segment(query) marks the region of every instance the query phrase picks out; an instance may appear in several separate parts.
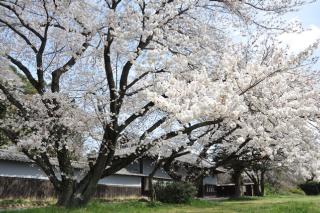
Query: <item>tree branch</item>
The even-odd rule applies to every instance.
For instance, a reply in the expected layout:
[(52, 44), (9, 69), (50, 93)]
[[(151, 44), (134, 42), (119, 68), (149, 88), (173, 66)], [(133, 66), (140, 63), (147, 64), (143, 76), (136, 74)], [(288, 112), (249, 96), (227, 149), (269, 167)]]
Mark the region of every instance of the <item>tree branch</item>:
[(3, 85), (1, 81), (0, 82), (0, 89), (4, 94), (6, 97), (10, 102), (12, 104), (20, 110), (24, 115), (27, 114), (27, 111), (21, 103), (11, 94), (7, 88)]
[[(55, 188), (59, 188), (60, 186), (60, 182), (56, 176), (54, 171), (53, 166), (50, 161), (48, 156), (44, 153), (42, 153), (40, 157), (38, 156), (36, 156), (30, 153), (27, 149), (23, 148), (22, 151), (28, 158), (36, 162), (45, 173), (48, 177), (55, 187)], [(6, 128), (0, 127), (0, 130), (15, 144), (19, 143), (18, 142), (18, 136), (19, 134), (13, 131)]]
[(52, 92), (59, 92), (60, 90), (60, 78), (62, 75), (70, 70), (70, 68), (74, 66), (77, 60), (77, 58), (81, 56), (89, 46), (89, 42), (87, 38), (86, 40), (82, 45), (82, 49), (74, 54), (77, 56), (72, 56), (63, 66), (57, 69), (52, 72), (52, 81), (51, 88)]
[(135, 120), (140, 117), (143, 117), (154, 105), (154, 103), (152, 102), (150, 102), (148, 103), (137, 112), (133, 114), (128, 118), (126, 120), (123, 124), (119, 126), (119, 132), (121, 132), (131, 123)]
[[(147, 144), (142, 144), (139, 146), (138, 147), (133, 155), (139, 156), (151, 148), (158, 142), (162, 140), (167, 140), (177, 136), (177, 135), (190, 133), (191, 132), (196, 129), (203, 127), (220, 123), (224, 120), (222, 119), (216, 119), (218, 120), (210, 121), (206, 121), (195, 124), (188, 127), (186, 127), (180, 130), (169, 132), (163, 135), (159, 138), (155, 139), (149, 143)], [(162, 122), (164, 122), (163, 120)]]
[(204, 146), (199, 155), (198, 159), (205, 158), (207, 154), (207, 152), (211, 147), (212, 145), (222, 143), (223, 140), (230, 135), (236, 130), (241, 127), (238, 124), (236, 127), (230, 130), (226, 133), (217, 139), (210, 142), (205, 145)]
[(30, 31), (35, 35), (41, 40), (43, 40), (43, 36), (38, 32), (34, 29), (27, 23), (22, 19), (20, 15), (14, 8), (15, 7), (12, 7), (1, 2), (0, 1), (0, 6), (1, 6), (8, 9), (9, 10), (13, 12), (18, 19), (22, 25), (24, 27)]
[(6, 55), (6, 56), (10, 61), (12, 63), (16, 66), (24, 73), (28, 80), (37, 91), (39, 92), (39, 88), (38, 83), (33, 77), (31, 73), (28, 68), (24, 65), (18, 60), (9, 55)]
[(162, 69), (161, 70), (155, 71), (149, 71), (142, 74), (138, 77), (135, 79), (130, 83), (128, 85), (126, 88), (127, 90), (131, 88), (133, 86), (139, 81), (149, 74), (154, 73), (162, 73), (167, 72)]
[[(122, 70), (120, 81), (119, 96), (117, 108), (117, 113), (119, 113), (127, 88), (127, 84), (129, 74), (132, 67), (133, 63), (132, 61), (127, 61)], [(134, 61), (138, 58), (141, 53), (141, 51), (145, 49), (151, 41), (153, 37), (153, 35), (149, 35), (146, 40), (145, 43), (142, 39), (142, 35), (140, 38), (139, 44), (137, 45), (136, 50), (136, 55), (134, 59), (133, 59)]]
[(19, 36), (28, 44), (35, 54), (36, 52), (37, 54), (38, 50), (36, 48), (26, 36), (15, 28), (10, 24), (6, 21), (2, 19), (0, 19), (0, 22), (4, 24), (8, 27)]
[(167, 117), (164, 117), (160, 119), (156, 122), (143, 133), (140, 137), (140, 141), (144, 140), (147, 136), (149, 134), (152, 132), (162, 124), (166, 121)]
[(107, 78), (110, 95), (110, 110), (113, 115), (112, 114), (112, 119), (114, 123), (114, 125), (116, 125), (117, 117), (116, 118), (117, 111), (117, 107), (118, 97), (116, 89), (117, 91), (113, 74), (111, 58), (110, 53), (111, 55), (111, 47), (113, 40), (113, 39), (111, 36), (111, 30), (113, 29), (109, 29), (108, 32), (107, 38), (107, 42), (104, 47), (104, 61), (106, 76)]
[(46, 6), (46, 1), (43, 1), (43, 6), (46, 12), (47, 18), (47, 20), (44, 31), (44, 35), (42, 38), (42, 36), (40, 37), (41, 41), (41, 43), (38, 51), (36, 55), (36, 59), (37, 71), (38, 80), (39, 90), (42, 92), (39, 94), (43, 94), (45, 85), (44, 75), (43, 58), (43, 54), (45, 50), (47, 42), (48, 30), (49, 30), (50, 20), (48, 12)]

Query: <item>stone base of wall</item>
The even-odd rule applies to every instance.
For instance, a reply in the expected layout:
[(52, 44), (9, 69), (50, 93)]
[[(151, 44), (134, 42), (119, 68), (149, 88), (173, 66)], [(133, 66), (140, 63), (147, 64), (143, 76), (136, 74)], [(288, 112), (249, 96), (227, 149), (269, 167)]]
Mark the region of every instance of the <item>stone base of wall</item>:
[[(0, 177), (0, 199), (7, 198), (38, 198), (42, 199), (44, 198), (55, 197), (54, 189), (52, 185), (48, 180), (34, 179), (28, 178), (6, 177)], [(98, 185), (97, 191), (96, 193), (96, 197), (102, 197), (109, 198), (118, 197), (141, 196), (141, 188), (137, 187), (114, 186)]]

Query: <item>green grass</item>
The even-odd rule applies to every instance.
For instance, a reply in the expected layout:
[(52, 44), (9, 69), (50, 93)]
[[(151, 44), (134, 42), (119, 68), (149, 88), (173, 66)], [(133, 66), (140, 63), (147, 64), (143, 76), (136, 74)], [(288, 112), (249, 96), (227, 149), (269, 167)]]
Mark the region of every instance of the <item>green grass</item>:
[(33, 199), (0, 199), (0, 209), (3, 208), (20, 208), (35, 207), (39, 206), (44, 207), (42, 206), (47, 206), (54, 203), (54, 200), (52, 199), (43, 200)]
[(185, 205), (173, 205), (157, 203), (153, 205), (146, 202), (131, 201), (125, 202), (112, 202), (94, 201), (89, 204), (86, 208), (69, 210), (53, 206), (49, 206), (45, 208), (38, 208), (22, 210), (6, 211), (4, 212), (17, 213), (73, 213), (128, 213), (126, 212), (135, 213), (213, 213), (320, 213), (320, 196), (308, 197), (310, 196), (279, 196), (277, 197), (253, 198), (244, 198), (237, 200), (214, 201), (196, 200), (192, 201), (191, 204)]

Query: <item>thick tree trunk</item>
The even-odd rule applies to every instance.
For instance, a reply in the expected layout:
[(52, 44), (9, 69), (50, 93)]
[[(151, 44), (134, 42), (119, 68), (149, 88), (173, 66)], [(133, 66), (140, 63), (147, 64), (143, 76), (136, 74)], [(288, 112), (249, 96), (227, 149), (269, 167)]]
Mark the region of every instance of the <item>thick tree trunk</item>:
[(56, 189), (57, 192), (58, 190), (58, 198), (57, 205), (59, 206), (63, 206), (67, 207), (73, 196), (74, 190), (74, 185), (73, 181), (69, 180), (69, 181), (62, 182), (61, 185), (60, 189)]
[(156, 200), (156, 195), (153, 183), (153, 176), (149, 176), (148, 180), (149, 184), (149, 192), (150, 200), (153, 202), (157, 201)]
[(57, 205), (62, 207), (71, 208), (75, 208), (82, 207), (88, 204), (88, 203), (94, 195), (96, 191), (97, 183), (89, 182), (86, 186), (84, 190), (80, 191), (79, 192), (79, 188), (77, 188), (77, 184), (73, 181), (64, 184), (62, 184), (61, 189), (57, 190), (59, 192), (58, 194)]
[(80, 182), (80, 183), (75, 180), (71, 178), (62, 178), (62, 181), (60, 182), (60, 186), (55, 188), (55, 189), (57, 193), (57, 205), (62, 207), (71, 208), (75, 208), (82, 207), (88, 204), (88, 203), (93, 196), (94, 196), (101, 174), (90, 174), (92, 175), (87, 174), (89, 175)]
[(261, 192), (261, 196), (264, 196), (265, 190), (265, 173), (263, 170), (261, 173), (260, 184)]
[(70, 194), (66, 195), (68, 196), (62, 195), (63, 196), (58, 196), (58, 200), (57, 205), (62, 207), (69, 208), (78, 208), (83, 207), (87, 205), (91, 198), (91, 196), (86, 198), (81, 195), (74, 193)]
[(73, 193), (63, 192), (62, 191), (58, 197), (57, 206), (68, 208), (76, 208), (82, 205), (80, 203), (75, 197)]
[(57, 205), (62, 206), (68, 208), (75, 208), (82, 207), (88, 204), (88, 203), (94, 195), (99, 181), (101, 177), (105, 167), (105, 159), (101, 159), (103, 160), (98, 160), (94, 168), (79, 182), (73, 179), (67, 179), (63, 180), (59, 190), (58, 188), (58, 200)]
[[(111, 131), (106, 131), (104, 138), (106, 138), (105, 146), (101, 146), (98, 157), (95, 164), (90, 170), (84, 178), (79, 182), (71, 178), (62, 177), (61, 183), (59, 187), (56, 187), (56, 191), (58, 195), (58, 200), (57, 205), (62, 206), (68, 208), (75, 208), (84, 206), (88, 204), (88, 203), (94, 195), (96, 191), (98, 183), (102, 176), (104, 172), (106, 167), (112, 159), (114, 154), (114, 150), (108, 148), (110, 147), (114, 147), (117, 139), (115, 135), (107, 135), (109, 134), (113, 134), (109, 132)], [(73, 172), (68, 172), (70, 173), (65, 172), (66, 174), (70, 174), (71, 177), (74, 177)], [(112, 137), (112, 140), (108, 139)]]
[(199, 198), (204, 197), (203, 181), (203, 176), (199, 177), (199, 178), (194, 181), (196, 182), (194, 182), (197, 188), (197, 197)]
[(233, 196), (234, 198), (238, 198), (242, 196), (243, 195), (242, 184), (242, 178), (241, 176), (242, 172), (241, 170), (237, 170), (233, 172), (232, 179), (233, 179), (235, 186), (235, 191)]
[(262, 196), (262, 194), (260, 188), (260, 184), (256, 182), (255, 182), (253, 186), (254, 192), (254, 196)]
[(149, 175), (148, 177), (149, 191), (149, 195), (150, 199), (152, 202), (156, 201), (156, 193), (154, 188), (153, 181), (154, 175), (155, 175), (157, 170), (159, 169), (161, 165), (164, 160), (160, 160), (160, 161), (156, 163), (152, 171)]

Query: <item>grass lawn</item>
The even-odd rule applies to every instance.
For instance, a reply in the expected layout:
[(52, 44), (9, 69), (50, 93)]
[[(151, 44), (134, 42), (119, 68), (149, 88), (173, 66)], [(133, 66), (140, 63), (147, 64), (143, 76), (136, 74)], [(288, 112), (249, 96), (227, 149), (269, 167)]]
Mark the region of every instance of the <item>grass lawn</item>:
[(63, 213), (67, 212), (74, 213), (139, 213), (204, 213), (260, 213), (320, 213), (320, 196), (309, 197), (305, 196), (283, 196), (279, 197), (251, 198), (237, 200), (214, 201), (194, 200), (190, 205), (176, 205), (160, 204), (150, 205), (150, 203), (134, 201), (122, 202), (111, 202), (95, 201), (91, 203), (85, 208), (80, 209), (68, 210), (51, 206), (43, 208), (38, 208), (22, 210), (8, 211), (3, 211), (12, 213), (16, 212), (23, 213)]

